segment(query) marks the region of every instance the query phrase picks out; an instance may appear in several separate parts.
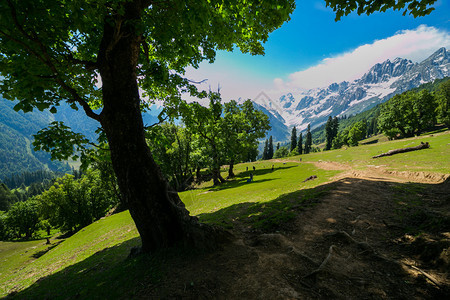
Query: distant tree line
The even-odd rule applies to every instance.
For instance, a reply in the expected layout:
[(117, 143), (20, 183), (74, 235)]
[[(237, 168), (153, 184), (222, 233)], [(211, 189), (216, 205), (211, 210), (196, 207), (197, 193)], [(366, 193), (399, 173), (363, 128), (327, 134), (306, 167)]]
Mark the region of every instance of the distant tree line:
[(34, 172), (26, 171), (22, 172), (3, 179), (2, 181), (8, 188), (13, 189), (17, 188), (23, 185), (28, 186), (34, 183), (42, 183), (45, 179), (52, 180), (58, 176), (55, 172), (47, 170), (39, 170)]
[(301, 154), (307, 154), (311, 152), (319, 151), (319, 149), (315, 147), (312, 147), (312, 137), (310, 127), (308, 123), (306, 134), (305, 142), (303, 142), (303, 135), (302, 131), (297, 137), (297, 130), (295, 126), (292, 129), (291, 134), (291, 138), (290, 143), (282, 146), (278, 143), (275, 152), (273, 148), (272, 136), (270, 136), (269, 140), (265, 140), (265, 144), (262, 159), (264, 160), (268, 159), (277, 158), (300, 155)]

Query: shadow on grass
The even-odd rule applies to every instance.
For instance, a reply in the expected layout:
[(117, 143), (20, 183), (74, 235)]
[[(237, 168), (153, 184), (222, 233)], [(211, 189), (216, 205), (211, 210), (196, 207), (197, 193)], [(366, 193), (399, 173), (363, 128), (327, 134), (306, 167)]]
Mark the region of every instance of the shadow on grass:
[(32, 255), (33, 258), (38, 258), (42, 256), (52, 249), (59, 245), (59, 244), (63, 242), (63, 240), (61, 240), (57, 242), (49, 245), (48, 246), (46, 249), (36, 252), (33, 254)]
[(20, 292), (10, 294), (8, 298), (19, 299), (72, 299), (76, 298), (87, 299), (91, 299), (132, 298), (137, 285), (143, 280), (147, 282), (157, 281), (161, 273), (161, 264), (158, 260), (158, 255), (152, 256), (141, 255), (135, 258), (127, 258), (132, 247), (140, 245), (140, 238), (134, 238), (122, 243), (100, 251), (87, 258), (56, 273), (42, 278), (29, 287)]
[[(252, 170), (242, 172), (238, 174), (232, 179), (228, 180), (224, 183), (218, 186), (214, 186), (209, 189), (209, 191), (219, 191), (239, 187), (245, 184), (257, 184), (279, 179), (279, 178), (262, 179), (258, 179), (258, 177), (269, 173), (274, 173), (275, 175), (278, 170), (283, 170), (295, 167), (297, 166), (284, 166), (282, 167), (274, 168), (274, 171), (270, 168), (266, 169), (258, 169), (254, 171)], [(250, 178), (250, 174), (253, 174), (253, 182), (246, 182)]]
[(247, 179), (236, 179), (228, 181), (225, 183), (218, 186), (211, 187), (208, 191), (219, 191), (234, 188), (239, 187), (246, 184), (258, 184), (278, 179), (279, 178), (263, 179), (258, 179), (254, 177), (253, 181), (251, 182), (247, 182)]
[(272, 170), (271, 165), (267, 168), (261, 168), (259, 165), (258, 167), (255, 171), (251, 170), (251, 168), (247, 171), (240, 172), (240, 173), (236, 175), (236, 178), (247, 178), (249, 177), (252, 172), (254, 176), (259, 176), (264, 175), (270, 173), (275, 173), (279, 170), (284, 170), (296, 167), (299, 167), (296, 165), (284, 166), (280, 166), (274, 167), (274, 170)]
[(239, 224), (258, 230), (265, 232), (274, 231), (281, 229), (290, 221), (294, 219), (300, 211), (315, 204), (332, 189), (333, 189), (336, 183), (331, 183), (314, 188), (299, 190), (294, 192), (281, 195), (272, 201), (264, 202), (248, 202), (235, 204), (212, 213), (202, 214), (198, 216), (202, 222), (211, 223), (230, 229)]

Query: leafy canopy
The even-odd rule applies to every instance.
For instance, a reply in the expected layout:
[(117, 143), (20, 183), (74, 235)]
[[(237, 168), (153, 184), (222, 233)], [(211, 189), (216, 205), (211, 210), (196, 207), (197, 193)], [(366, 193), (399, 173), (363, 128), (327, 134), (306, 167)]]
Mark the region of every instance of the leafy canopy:
[[(111, 23), (118, 29), (124, 26), (130, 27), (142, 37), (142, 45), (136, 70), (140, 85), (151, 99), (164, 99), (178, 95), (180, 91), (196, 91), (183, 76), (185, 67), (191, 65), (195, 67), (203, 60), (213, 61), (217, 50), (233, 50), (235, 44), (242, 52), (254, 55), (265, 53), (262, 44), (268, 39), (268, 34), (280, 26), (294, 9), (295, 4), (292, 0), (276, 1), (159, 1), (79, 0), (7, 0), (0, 3), (0, 69), (4, 78), (1, 83), (0, 90), (7, 99), (20, 99), (17, 110), (30, 111), (35, 107), (41, 110), (49, 107), (54, 113), (59, 102), (67, 99), (71, 104), (80, 103), (86, 111), (101, 107), (102, 102), (98, 70), (99, 48), (104, 32), (104, 23)], [(125, 5), (135, 5), (142, 9), (142, 15), (133, 19), (125, 15)], [(88, 113), (95, 118), (93, 111)]]
[[(246, 1), (200, 0), (191, 1), (171, 0), (162, 1), (136, 0), (37, 0), (6, 0), (0, 2), (0, 71), (2, 78), (0, 82), (0, 93), (8, 100), (19, 100), (15, 110), (31, 111), (35, 108), (57, 112), (60, 101), (67, 101), (73, 109), (82, 108), (88, 116), (96, 120), (101, 121), (103, 103), (101, 69), (112, 68), (121, 71), (117, 66), (105, 66), (102, 56), (107, 55), (117, 42), (124, 37), (123, 33), (131, 33), (139, 37), (140, 49), (133, 69), (139, 86), (148, 100), (140, 102), (143, 110), (149, 108), (154, 99), (166, 101), (165, 113), (175, 113), (183, 92), (199, 97), (205, 97), (206, 93), (199, 92), (194, 84), (184, 77), (184, 69), (188, 66), (197, 67), (202, 60), (214, 61), (217, 50), (231, 51), (235, 48), (253, 55), (264, 54), (263, 44), (268, 38), (269, 34), (284, 23), (295, 8), (295, 0)], [(46, 129), (54, 133), (41, 132), (42, 139), (36, 144), (45, 144), (51, 137), (55, 142), (47, 150), (66, 149), (58, 151), (54, 158), (67, 158), (75, 153), (69, 144), (87, 142), (80, 135), (69, 135), (63, 124), (54, 124)], [(113, 29), (112, 43), (102, 48), (107, 27)], [(61, 141), (69, 137), (70, 142)]]

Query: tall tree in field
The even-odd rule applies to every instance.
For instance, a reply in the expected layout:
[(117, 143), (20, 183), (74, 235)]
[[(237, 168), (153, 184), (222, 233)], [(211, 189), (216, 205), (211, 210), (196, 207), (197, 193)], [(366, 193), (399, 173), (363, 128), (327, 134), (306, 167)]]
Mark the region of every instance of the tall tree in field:
[(298, 143), (297, 148), (299, 150), (297, 150), (299, 154), (302, 154), (303, 152), (303, 139), (302, 132), (301, 132), (298, 139)]
[[(270, 33), (287, 21), (295, 6), (295, 0), (240, 1), (200, 0), (196, 1), (110, 0), (67, 1), (63, 0), (1, 0), (0, 5), (0, 66), (1, 78), (0, 89), (5, 99), (18, 100), (17, 110), (30, 111), (34, 108), (56, 110), (61, 101), (66, 101), (76, 110), (79, 106), (85, 114), (99, 123), (109, 143), (111, 158), (121, 192), (141, 236), (143, 252), (181, 242), (206, 247), (213, 239), (209, 237), (210, 227), (199, 225), (195, 218), (191, 218), (176, 194), (168, 193), (167, 185), (145, 141), (141, 110), (149, 107), (150, 102), (142, 101), (139, 92), (139, 86), (150, 99), (164, 100), (168, 104), (176, 104), (180, 99), (180, 93), (187, 92), (196, 95), (197, 91), (190, 81), (182, 77), (187, 66), (197, 67), (202, 60), (214, 61), (216, 50), (232, 50), (236, 47), (245, 53), (264, 54), (262, 43), (266, 41)], [(337, 19), (357, 8), (358, 13), (370, 13), (381, 9), (406, 7), (415, 16), (429, 13), (428, 4), (435, 0), (382, 1), (374, 0), (361, 2), (360, 0), (347, 1), (325, 0), (335, 10)], [(73, 154), (73, 144), (87, 143), (86, 139), (58, 123), (41, 134), (44, 149), (51, 150), (54, 158), (66, 158)]]
[(290, 151), (293, 151), (297, 146), (297, 134), (296, 127), (294, 126), (291, 133), (291, 140)]
[(310, 153), (312, 145), (312, 135), (310, 129), (310, 124), (308, 124), (306, 136), (305, 142), (304, 153), (306, 154)]
[(337, 137), (338, 133), (339, 125), (339, 120), (337, 116), (336, 115), (333, 119), (331, 124), (332, 130), (331, 129), (332, 133), (333, 139)]
[[(229, 165), (229, 173), (228, 177), (231, 178), (235, 176), (233, 170), (234, 164), (240, 162), (246, 161), (250, 152), (257, 148), (258, 143), (258, 139), (263, 138), (268, 130), (270, 129), (270, 123), (267, 115), (260, 111), (255, 109), (251, 100), (247, 100), (242, 104), (238, 105), (236, 101), (233, 100), (224, 104), (223, 120), (221, 129), (222, 131), (221, 135), (224, 141), (224, 155)], [(269, 147), (267, 155), (270, 156), (270, 149)], [(273, 145), (272, 147), (272, 156), (273, 154)]]
[(330, 115), (325, 125), (326, 143), (325, 150), (330, 150), (332, 146), (333, 136), (333, 124), (332, 126), (333, 120), (331, 116)]
[(210, 102), (209, 107), (205, 107), (196, 102), (190, 104), (186, 104), (183, 110), (183, 120), (189, 130), (197, 134), (201, 137), (203, 145), (208, 149), (211, 160), (210, 170), (211, 170), (213, 178), (213, 184), (218, 185), (227, 181), (221, 176), (220, 167), (224, 161), (223, 152), (224, 154), (225, 141), (222, 135), (223, 123), (222, 115), (223, 111), (220, 95), (217, 93), (210, 92), (209, 95)]
[(272, 136), (269, 137), (268, 148), (268, 159), (272, 159), (274, 154), (273, 141), (273, 140)]
[(268, 151), (269, 153), (268, 148), (268, 141), (266, 138), (263, 150), (262, 160), (263, 158), (263, 160), (267, 160), (268, 158), (268, 154), (269, 156)]

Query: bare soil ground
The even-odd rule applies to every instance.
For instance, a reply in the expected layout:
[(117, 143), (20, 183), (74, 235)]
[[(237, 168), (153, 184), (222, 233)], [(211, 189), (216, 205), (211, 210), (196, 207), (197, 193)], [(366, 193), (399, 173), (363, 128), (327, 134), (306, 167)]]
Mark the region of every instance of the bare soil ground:
[[(157, 284), (142, 287), (138, 294), (139, 298), (221, 299), (450, 299), (450, 181), (447, 176), (413, 173), (396, 173), (369, 167), (366, 171), (348, 170), (333, 182), (325, 186), (329, 192), (304, 209), (299, 210), (296, 219), (275, 232), (262, 232), (251, 230), (236, 220), (233, 231), (234, 237), (232, 241), (223, 245), (222, 249), (212, 253), (189, 256), (185, 259), (167, 262), (168, 267), (163, 279)], [(334, 163), (319, 162), (319, 167), (341, 169), (347, 167)]]

